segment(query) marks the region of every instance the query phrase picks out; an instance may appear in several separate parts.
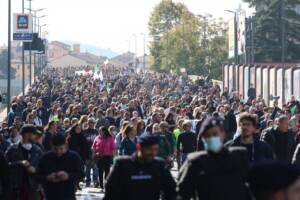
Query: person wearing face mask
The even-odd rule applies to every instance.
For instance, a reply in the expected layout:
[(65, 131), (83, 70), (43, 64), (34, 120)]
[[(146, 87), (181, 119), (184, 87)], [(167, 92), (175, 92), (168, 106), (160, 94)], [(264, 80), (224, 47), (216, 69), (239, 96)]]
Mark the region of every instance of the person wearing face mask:
[(247, 177), (248, 165), (247, 150), (242, 147), (227, 148), (223, 146), (225, 135), (222, 122), (219, 118), (213, 117), (209, 117), (204, 121), (199, 133), (204, 143), (205, 151), (202, 151), (190, 154), (179, 172), (178, 185), (177, 189), (178, 193), (178, 199), (186, 200), (193, 199), (220, 200), (237, 199), (241, 199), (245, 200), (250, 199), (248, 193), (247, 187), (245, 185)]
[(20, 134), (22, 135), (22, 139), (20, 143), (12, 146), (8, 149), (5, 155), (7, 161), (9, 166), (10, 182), (10, 189), (11, 187), (10, 195), (10, 199), (33, 200), (37, 200), (41, 199), (40, 193), (38, 192), (39, 186), (35, 179), (33, 178), (36, 172), (36, 168), (39, 160), (42, 155), (41, 149), (36, 145), (31, 143), (32, 135), (36, 133), (36, 128), (32, 125), (24, 125), (21, 129)]
[(104, 200), (118, 200), (122, 199), (125, 200), (159, 200), (162, 193), (163, 193), (164, 200), (176, 200), (176, 193), (175, 189), (176, 185), (169, 170), (165, 166), (164, 161), (156, 157), (159, 150), (159, 142), (160, 140), (158, 136), (150, 135), (144, 135), (139, 138), (137, 147), (138, 151), (131, 156), (125, 156), (117, 158), (108, 178), (105, 188), (105, 195)]

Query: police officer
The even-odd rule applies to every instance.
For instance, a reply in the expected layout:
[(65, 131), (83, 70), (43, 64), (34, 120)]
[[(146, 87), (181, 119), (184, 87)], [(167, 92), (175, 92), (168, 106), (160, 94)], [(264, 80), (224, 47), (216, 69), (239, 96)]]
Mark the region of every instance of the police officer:
[(269, 161), (267, 162), (259, 163), (252, 167), (249, 174), (249, 182), (252, 193), (255, 200), (296, 200), (300, 199), (300, 183), (299, 179), (300, 173), (299, 168), (290, 164), (277, 161)]
[(218, 200), (239, 199), (249, 199), (249, 193), (245, 185), (247, 176), (248, 165), (247, 150), (242, 147), (232, 147), (227, 149), (223, 145), (225, 135), (221, 120), (215, 117), (209, 117), (204, 121), (199, 133), (204, 143), (205, 151), (189, 154), (187, 159), (179, 172), (178, 191), (179, 199), (187, 200), (192, 199)]
[(139, 141), (137, 153), (129, 157), (129, 156), (117, 158), (113, 168), (108, 178), (106, 186), (106, 192), (104, 200), (121, 200), (119, 199), (128, 200), (159, 200), (162, 193), (163, 193), (163, 199), (168, 200), (176, 199), (176, 184), (172, 177), (163, 160), (156, 158), (159, 148), (159, 137), (151, 135), (145, 135), (140, 138)]

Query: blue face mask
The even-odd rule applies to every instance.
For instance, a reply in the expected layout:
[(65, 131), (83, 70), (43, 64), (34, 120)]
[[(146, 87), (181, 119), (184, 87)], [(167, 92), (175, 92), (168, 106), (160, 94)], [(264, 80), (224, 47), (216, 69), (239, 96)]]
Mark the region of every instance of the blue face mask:
[(205, 150), (210, 151), (217, 153), (222, 149), (223, 145), (221, 141), (221, 138), (219, 137), (211, 137), (203, 140), (204, 144)]

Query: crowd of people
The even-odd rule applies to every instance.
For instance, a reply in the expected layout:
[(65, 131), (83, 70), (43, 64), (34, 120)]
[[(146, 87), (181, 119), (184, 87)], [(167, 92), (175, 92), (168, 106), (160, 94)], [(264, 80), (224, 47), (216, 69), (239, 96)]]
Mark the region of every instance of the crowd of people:
[[(218, 84), (213, 84), (211, 80), (202, 78), (193, 81), (187, 76), (151, 73), (137, 73), (131, 68), (107, 68), (102, 70), (102, 78), (97, 78), (89, 73), (79, 75), (75, 72), (83, 68), (70, 67), (70, 68), (50, 68), (37, 78), (25, 96), (13, 97), (10, 110), (6, 120), (1, 122), (0, 131), (0, 199), (17, 200), (76, 200), (75, 191), (81, 189), (83, 183), (88, 187), (100, 188), (105, 194), (105, 200), (147, 200), (172, 199), (241, 200), (245, 199), (268, 200), (292, 200), (300, 198), (300, 188), (298, 178), (300, 174), (300, 103), (292, 96), (288, 102), (279, 108), (277, 98), (269, 105), (261, 96), (257, 95), (252, 85), (245, 100), (235, 91), (222, 90)], [(175, 169), (179, 171), (178, 177), (173, 177), (170, 172)], [(86, 73), (93, 69), (85, 66)]]

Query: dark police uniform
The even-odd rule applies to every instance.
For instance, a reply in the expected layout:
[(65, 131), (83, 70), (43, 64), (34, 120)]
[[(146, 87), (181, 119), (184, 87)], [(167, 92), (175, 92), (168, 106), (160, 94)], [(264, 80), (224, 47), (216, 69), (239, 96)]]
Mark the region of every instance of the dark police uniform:
[(130, 157), (123, 157), (117, 158), (114, 166), (108, 178), (106, 186), (106, 193), (104, 199), (105, 200), (159, 200), (163, 191), (164, 200), (171, 200), (176, 198), (176, 184), (172, 177), (163, 160), (156, 158), (152, 161), (148, 163), (142, 163), (135, 154)]
[(232, 147), (231, 149), (223, 148), (221, 152), (215, 153), (205, 151), (193, 153), (188, 156), (187, 162), (183, 165), (179, 175), (178, 188), (179, 198), (186, 200), (191, 199), (220, 200), (244, 200), (249, 199), (249, 193), (245, 184), (246, 182), (248, 167), (248, 163), (247, 150), (242, 147)]

